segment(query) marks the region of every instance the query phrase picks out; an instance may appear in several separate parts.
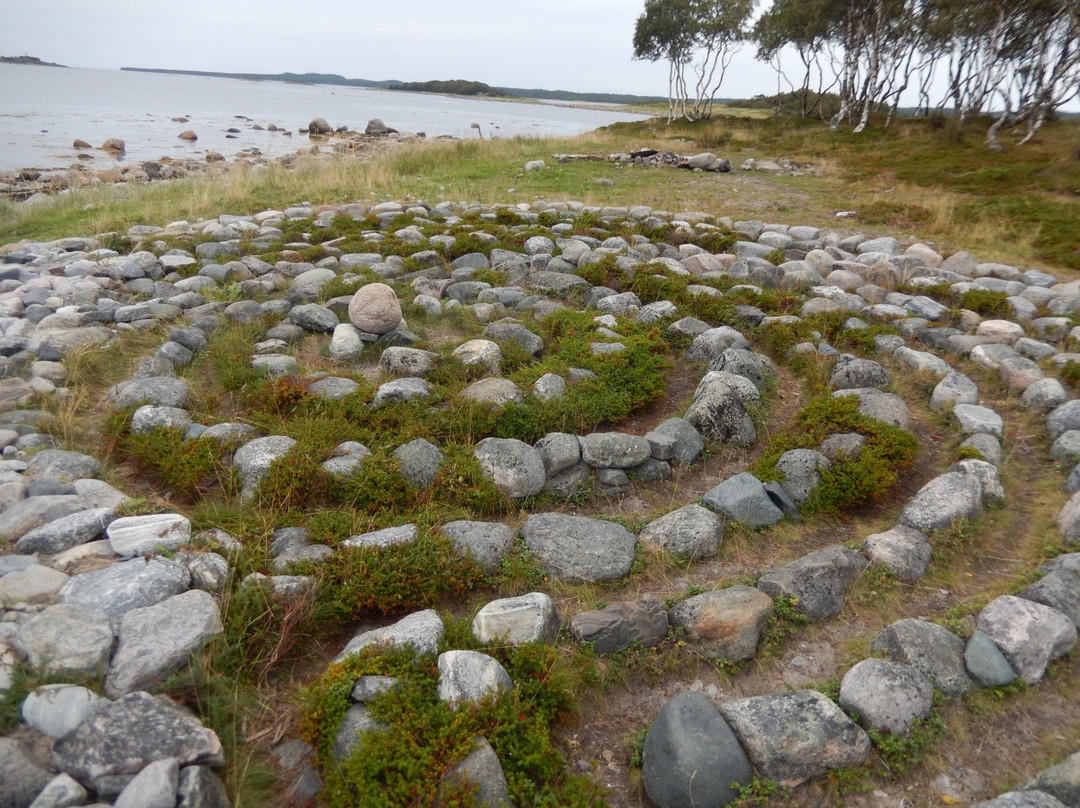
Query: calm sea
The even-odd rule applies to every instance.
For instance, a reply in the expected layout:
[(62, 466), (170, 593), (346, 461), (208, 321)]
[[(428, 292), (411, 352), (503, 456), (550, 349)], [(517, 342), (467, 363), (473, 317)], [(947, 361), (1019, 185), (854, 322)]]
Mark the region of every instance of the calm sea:
[[(503, 102), (358, 88), (104, 70), (0, 64), (0, 170), (19, 168), (57, 168), (79, 163), (97, 168), (112, 167), (117, 161), (97, 148), (81, 151), (93, 155), (93, 161), (79, 160), (72, 145), (76, 137), (98, 148), (108, 137), (123, 138), (128, 151), (120, 160), (132, 162), (162, 158), (201, 158), (210, 149), (229, 157), (254, 146), (267, 156), (282, 156), (307, 145), (307, 138), (296, 131), (315, 117), (323, 117), (335, 128), (343, 126), (362, 131), (370, 119), (379, 118), (398, 131), (477, 138), (477, 130), (470, 125), (478, 122), (484, 137), (573, 135), (619, 121), (642, 119), (634, 114), (540, 104)], [(176, 137), (187, 128), (196, 132), (199, 140), (191, 144)], [(292, 137), (265, 129), (270, 123), (294, 133)], [(174, 122), (179, 116), (190, 119), (185, 123)], [(228, 129), (240, 130), (230, 139)]]

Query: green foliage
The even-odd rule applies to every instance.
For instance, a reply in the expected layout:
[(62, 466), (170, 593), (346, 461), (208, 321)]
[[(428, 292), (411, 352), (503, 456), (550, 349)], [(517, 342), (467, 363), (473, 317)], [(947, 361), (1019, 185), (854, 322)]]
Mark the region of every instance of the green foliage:
[(780, 793), (780, 786), (775, 780), (755, 777), (747, 784), (731, 783), (738, 795), (731, 804), (740, 808), (750, 808), (754, 806), (765, 806), (770, 802), (771, 798)]
[(1058, 373), (1060, 380), (1071, 387), (1075, 388), (1080, 387), (1080, 362), (1070, 360), (1060, 367)]
[(793, 596), (782, 596), (774, 600), (774, 611), (770, 617), (763, 633), (761, 643), (762, 651), (767, 654), (775, 654), (780, 652), (789, 638), (797, 634), (799, 630), (807, 624), (809, 619), (798, 607), (798, 599)]
[(320, 582), (314, 618), (318, 625), (339, 625), (364, 615), (401, 613), (434, 606), (446, 600), (464, 596), (484, 581), (485, 575), (474, 563), (457, 552), (448, 538), (423, 529), (416, 540), (407, 544), (376, 548), (338, 548), (333, 563), (315, 566), (307, 572), (318, 576)]
[(959, 302), (960, 307), (969, 309), (987, 317), (1008, 318), (1012, 312), (1007, 300), (1008, 296), (1006, 293), (984, 289), (971, 289), (961, 296)]
[[(438, 674), (433, 657), (414, 657), (412, 649), (368, 648), (330, 667), (326, 674), (305, 692), (302, 731), (315, 743), (325, 774), (324, 804), (338, 808), (431, 804), (437, 793), (444, 804), (476, 805), (470, 792), (443, 777), (449, 768), (471, 751), (475, 737), (483, 734), (501, 760), (512, 798), (520, 805), (603, 807), (602, 792), (584, 777), (567, 774), (565, 758), (553, 744), (549, 727), (569, 710), (573, 698), (566, 678), (559, 673), (556, 649), (544, 646), (494, 646), (484, 649), (500, 661), (515, 683), (514, 690), (497, 693), (478, 703), (450, 706), (437, 697)], [(361, 749), (344, 762), (335, 762), (330, 751), (340, 722), (350, 703), (348, 696), (359, 675), (390, 675), (399, 679), (398, 685), (368, 704), (373, 718), (386, 724), (388, 729), (368, 732), (361, 739)]]
[(236, 441), (221, 442), (211, 439), (185, 439), (185, 430), (170, 428), (157, 428), (147, 433), (134, 433), (130, 431), (130, 413), (125, 410), (111, 415), (106, 431), (114, 436), (118, 448), (132, 458), (143, 472), (151, 474), (174, 491), (192, 501), (203, 495), (223, 491), (230, 494), (236, 489), (236, 479), (231, 470), (228, 461), (236, 447)]
[(912, 465), (917, 449), (917, 441), (910, 433), (897, 427), (859, 414), (857, 397), (823, 395), (814, 399), (797, 414), (792, 425), (774, 437), (761, 458), (751, 469), (761, 479), (776, 478), (776, 463), (786, 451), (799, 448), (816, 448), (831, 434), (858, 433), (866, 437), (866, 444), (858, 456), (851, 458), (840, 457), (832, 460), (829, 467), (820, 471), (822, 482), (813, 492), (803, 509), (803, 513), (836, 512), (882, 497), (895, 483), (900, 472)]
[(934, 709), (925, 719), (916, 719), (905, 735), (894, 735), (885, 730), (869, 729), (867, 734), (893, 777), (898, 779), (905, 775), (909, 767), (918, 765), (923, 759), (926, 753), (945, 735), (946, 727), (939, 710)]
[(548, 576), (535, 557), (521, 540), (517, 540), (509, 552), (503, 555), (495, 581), (500, 588), (514, 595), (534, 591), (547, 581)]

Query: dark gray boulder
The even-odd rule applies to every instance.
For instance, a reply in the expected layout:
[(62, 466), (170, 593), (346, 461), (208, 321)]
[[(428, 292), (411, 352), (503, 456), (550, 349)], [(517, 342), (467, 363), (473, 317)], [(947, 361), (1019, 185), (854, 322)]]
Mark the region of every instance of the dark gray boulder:
[(731, 802), (740, 795), (736, 787), (748, 784), (754, 775), (751, 764), (728, 723), (706, 696), (692, 692), (683, 692), (669, 700), (663, 707), (646, 735), (643, 750), (642, 781), (649, 798), (660, 808), (718, 808)]
[(567, 581), (586, 582), (618, 579), (628, 574), (634, 560), (636, 537), (623, 526), (607, 521), (558, 513), (532, 514), (524, 524), (521, 532), (527, 548), (535, 555), (539, 563), (549, 574)]
[(1080, 753), (1074, 753), (1060, 763), (1046, 769), (1039, 774), (1023, 783), (1019, 788), (1020, 791), (1040, 791), (1057, 799), (1070, 808), (1080, 805)]
[(775, 780), (783, 787), (794, 787), (829, 770), (858, 766), (866, 760), (871, 750), (870, 738), (836, 704), (819, 692), (807, 690), (753, 697), (730, 702), (721, 706), (721, 713), (731, 726), (758, 773), (763, 777)]
[(833, 545), (809, 554), (795, 561), (775, 567), (762, 575), (757, 584), (758, 588), (774, 599), (781, 597), (796, 597), (797, 608), (813, 620), (824, 619), (842, 611), (847, 589), (859, 574), (867, 567), (868, 563), (860, 553), (839, 545)]
[(478, 736), (474, 741), (473, 748), (466, 757), (451, 767), (447, 772), (439, 789), (451, 786), (464, 785), (474, 790), (476, 804), (485, 808), (515, 808), (515, 803), (510, 799), (507, 781), (498, 757), (485, 738)]
[(1003, 687), (1016, 680), (1017, 676), (1011, 665), (991, 638), (983, 631), (976, 629), (969, 639), (964, 651), (964, 660), (966, 669), (975, 683), (982, 687)]
[(573, 636), (580, 642), (592, 644), (595, 651), (600, 654), (614, 653), (635, 643), (645, 646), (654, 645), (667, 635), (669, 626), (668, 611), (664, 603), (657, 600), (643, 600), (609, 604), (601, 609), (576, 613), (570, 620), (570, 629)]
[(595, 468), (618, 468), (623, 469), (635, 467), (649, 458), (651, 454), (651, 446), (645, 438), (620, 432), (609, 432), (587, 434), (582, 443), (582, 461)]
[(1040, 790), (1007, 792), (991, 799), (974, 804), (970, 808), (1070, 808), (1066, 804), (1049, 794)]
[(115, 510), (110, 508), (95, 508), (76, 512), (47, 523), (23, 535), (16, 543), (16, 548), (21, 553), (36, 553), (55, 554), (85, 543), (98, 537), (115, 518)]
[(830, 377), (830, 387), (834, 390), (887, 387), (892, 383), (891, 373), (881, 364), (872, 360), (862, 359), (850, 354), (843, 354), (836, 358)]
[(478, 460), (483, 471), (506, 496), (514, 499), (538, 494), (543, 489), (546, 478), (545, 468), (539, 452), (531, 446), (516, 439), (485, 438), (476, 445), (473, 454)]
[(417, 439), (398, 447), (393, 453), (393, 457), (397, 461), (400, 473), (413, 487), (422, 490), (429, 488), (435, 481), (445, 460), (445, 455), (437, 446), (422, 438)]
[(983, 512), (982, 487), (977, 476), (960, 472), (948, 472), (935, 478), (922, 487), (902, 511), (898, 519), (901, 525), (925, 532), (945, 528), (957, 520), (975, 518)]
[(188, 766), (179, 771), (176, 808), (232, 808), (224, 783), (208, 766)]
[(926, 537), (921, 531), (901, 525), (897, 525), (887, 531), (867, 536), (863, 545), (872, 563), (882, 564), (894, 573), (898, 580), (908, 583), (915, 583), (922, 579), (931, 561), (932, 547)]

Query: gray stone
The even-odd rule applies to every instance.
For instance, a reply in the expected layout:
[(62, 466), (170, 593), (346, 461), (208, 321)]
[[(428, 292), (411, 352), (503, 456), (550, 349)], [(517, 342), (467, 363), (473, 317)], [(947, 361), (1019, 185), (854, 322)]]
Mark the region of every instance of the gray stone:
[(185, 429), (192, 421), (191, 414), (183, 409), (172, 407), (162, 407), (150, 405), (144, 405), (134, 412), (131, 423), (131, 431), (136, 434), (144, 434), (160, 428), (179, 429)]
[(592, 490), (593, 469), (585, 463), (579, 464), (549, 477), (544, 486), (544, 491), (554, 495), (569, 499), (576, 496), (588, 496)]
[(276, 378), (294, 375), (299, 373), (299, 366), (295, 358), (289, 355), (273, 353), (253, 356), (251, 360), (251, 366), (265, 375)]
[(656, 600), (642, 600), (609, 604), (601, 609), (576, 613), (570, 621), (570, 632), (579, 642), (591, 643), (596, 653), (601, 654), (614, 653), (636, 643), (644, 647), (653, 646), (667, 636), (669, 626), (668, 612), (663, 602)]
[(55, 554), (95, 539), (115, 518), (115, 511), (111, 508), (94, 508), (73, 513), (51, 521), (24, 534), (15, 544), (20, 553), (36, 553)]
[(410, 544), (416, 540), (418, 533), (416, 523), (402, 525), (376, 530), (353, 536), (343, 542), (340, 546), (348, 548), (379, 548)]
[(473, 401), (497, 408), (511, 403), (524, 404), (524, 395), (520, 388), (510, 379), (502, 378), (485, 378), (471, 384), (458, 394), (459, 400)]
[(205, 727), (189, 712), (167, 698), (138, 692), (128, 694), (106, 706), (54, 745), (52, 755), (52, 764), (86, 785), (102, 777), (112, 775), (135, 774), (154, 761), (175, 757), (181, 766), (194, 765), (223, 766), (225, 761), (221, 743), (213, 731)]
[(514, 499), (539, 494), (543, 489), (546, 478), (544, 463), (539, 452), (529, 445), (514, 439), (486, 438), (476, 445), (473, 454), (478, 460), (484, 472), (506, 496)]
[(752, 528), (767, 526), (778, 522), (783, 518), (783, 513), (772, 500), (759, 480), (748, 472), (743, 472), (717, 485), (701, 498), (705, 505), (735, 521)]
[(729, 702), (720, 708), (722, 716), (728, 721), (760, 776), (775, 780), (783, 787), (792, 787), (829, 770), (861, 765), (869, 755), (871, 746), (868, 736), (824, 695), (815, 691), (797, 691), (755, 697)]
[(114, 803), (114, 808), (175, 808), (179, 769), (178, 761), (174, 758), (167, 758), (150, 763), (143, 768), (121, 792)]
[(771, 360), (765, 356), (746, 349), (736, 348), (729, 348), (711, 360), (707, 367), (709, 371), (725, 371), (749, 379), (759, 391), (763, 391), (776, 376), (776, 370)]
[(335, 758), (344, 761), (363, 748), (364, 736), (371, 733), (385, 731), (388, 727), (371, 716), (368, 707), (361, 705), (354, 705), (348, 709), (339, 726), (332, 747), (332, 752)]
[(233, 456), (233, 465), (239, 476), (244, 491), (243, 499), (252, 499), (259, 483), (268, 473), (272, 464), (287, 454), (297, 442), (288, 436), (267, 436), (249, 441), (238, 449)]
[(719, 355), (729, 348), (748, 348), (749, 344), (743, 335), (738, 331), (728, 326), (723, 326), (715, 328), (711, 328), (697, 335), (687, 351), (686, 358), (692, 361), (708, 361)]
[(951, 697), (959, 696), (971, 689), (973, 684), (966, 671), (964, 661), (965, 641), (943, 627), (931, 622), (912, 619), (903, 619), (893, 623), (881, 632), (873, 641), (872, 648), (875, 652), (885, 652), (891, 661), (912, 666), (934, 682), (935, 686), (944, 694)]
[(661, 548), (673, 554), (698, 558), (712, 556), (718, 551), (723, 538), (724, 530), (723, 521), (709, 510), (695, 503), (691, 503), (656, 519), (645, 527), (639, 535), (641, 541)]
[(994, 436), (984, 433), (979, 433), (968, 437), (959, 445), (958, 449), (974, 449), (983, 460), (999, 467), (1003, 459), (1000, 442)]
[(13, 644), (33, 666), (54, 673), (82, 673), (97, 675), (103, 673), (110, 657), (114, 641), (114, 631), (109, 619), (104, 613), (79, 605), (55, 604), (21, 622)]
[(1080, 458), (1080, 430), (1068, 430), (1060, 435), (1053, 443), (1050, 450), (1050, 456), (1054, 459), (1075, 464)]
[(160, 556), (151, 556), (115, 564), (106, 568), (75, 575), (66, 583), (60, 593), (62, 601), (85, 609), (101, 612), (116, 622), (130, 610), (153, 605), (188, 590), (191, 575), (178, 563)]
[(41, 565), (35, 565), (19, 571), (9, 573), (0, 578), (0, 605), (8, 606), (19, 603), (33, 605), (51, 602), (69, 579), (67, 575), (57, 570)]
[(565, 433), (549, 433), (534, 444), (534, 448), (539, 452), (547, 477), (551, 477), (578, 464), (581, 460), (581, 443), (576, 435)]
[(898, 522), (902, 525), (926, 532), (943, 528), (960, 519), (972, 519), (982, 514), (982, 487), (976, 476), (958, 472), (948, 472), (933, 479), (922, 488), (901, 512)]
[(758, 588), (774, 599), (781, 597), (793, 597), (797, 599), (796, 607), (813, 620), (820, 620), (839, 613), (843, 608), (846, 591), (851, 584), (868, 565), (866, 560), (860, 553), (838, 545), (832, 545), (791, 562), (773, 568), (762, 575), (757, 584)]
[(519, 323), (508, 321), (499, 321), (488, 325), (482, 333), (482, 337), (498, 342), (509, 342), (515, 344), (532, 356), (539, 356), (544, 348), (544, 341), (540, 336)]
[(105, 693), (112, 699), (139, 689), (148, 689), (161, 683), (167, 675), (177, 670), (212, 637), (223, 632), (219, 608), (212, 595), (202, 590), (191, 590), (148, 607), (129, 610), (120, 621), (117, 648), (112, 658), (105, 683)]
[(220, 593), (224, 591), (231, 574), (229, 563), (223, 556), (212, 552), (204, 552), (198, 553), (182, 552), (175, 555), (175, 560), (191, 574), (191, 587), (214, 593)]
[(1047, 432), (1052, 441), (1068, 430), (1080, 429), (1080, 399), (1073, 399), (1056, 407), (1047, 415), (1045, 420)]
[(958, 404), (953, 407), (953, 414), (959, 424), (961, 431), (966, 435), (978, 433), (986, 433), (1001, 438), (1003, 431), (1003, 422), (999, 414), (988, 408), (972, 404)]
[(501, 368), (502, 353), (497, 343), (484, 339), (474, 339), (465, 342), (455, 348), (451, 355), (465, 366), (481, 366), (491, 373), (499, 373)]
[(1059, 513), (1057, 519), (1057, 525), (1065, 540), (1066, 546), (1075, 546), (1080, 538), (1080, 490), (1071, 496)]
[(966, 474), (976, 479), (979, 483), (983, 502), (988, 503), (1000, 504), (1004, 502), (1005, 495), (996, 466), (986, 461), (968, 458), (957, 462), (948, 471), (953, 472), (958, 472)]
[(27, 696), (22, 705), (21, 711), (23, 718), (30, 727), (54, 739), (61, 738), (110, 702), (85, 687), (65, 684), (51, 684), (38, 687)]
[(28, 480), (42, 480), (47, 479), (71, 482), (78, 479), (96, 477), (101, 469), (101, 462), (94, 457), (81, 453), (55, 449), (45, 449), (31, 457), (23, 477)]
[(1056, 570), (1048, 573), (1042, 578), (1018, 593), (1019, 597), (1054, 608), (1067, 616), (1074, 625), (1080, 627), (1080, 577), (1075, 572), (1064, 570)]
[(1031, 684), (1039, 682), (1051, 661), (1069, 652), (1076, 643), (1077, 629), (1066, 615), (1053, 608), (1018, 597), (1006, 595), (997, 598), (981, 610), (976, 619), (976, 626), (988, 635), (1003, 653), (1020, 678)]
[(802, 507), (809, 499), (813, 491), (821, 482), (819, 471), (829, 467), (830, 463), (825, 454), (809, 449), (795, 449), (784, 453), (777, 462), (776, 467), (783, 475), (782, 485), (797, 507)]
[(190, 396), (190, 387), (185, 379), (158, 376), (121, 383), (110, 390), (111, 403), (117, 410), (140, 404), (149, 404), (159, 406), (183, 408), (188, 404)]
[(116, 519), (109, 524), (106, 532), (110, 545), (117, 556), (126, 559), (151, 553), (176, 551), (191, 541), (191, 531), (190, 520), (179, 514), (170, 513), (142, 516), (135, 516)]
[(897, 525), (887, 531), (869, 536), (864, 540), (863, 546), (871, 561), (882, 564), (894, 573), (899, 581), (906, 583), (917, 583), (924, 576), (931, 560), (932, 548), (929, 542), (921, 531), (901, 525)]
[(1051, 795), (1040, 790), (1006, 792), (992, 799), (973, 804), (970, 808), (1070, 808), (1066, 804)]
[(28, 808), (33, 802), (35, 798), (52, 781), (52, 774), (36, 762), (19, 742), (11, 738), (0, 738), (0, 783), (4, 784), (0, 792), (0, 808)]
[(874, 729), (896, 735), (906, 735), (916, 720), (926, 717), (932, 708), (934, 688), (929, 679), (913, 667), (877, 658), (867, 658), (854, 665), (841, 680), (838, 704), (850, 713), (858, 714), (860, 724), (869, 729)]
[(1074, 753), (1061, 762), (1044, 770), (1033, 778), (1025, 782), (1018, 788), (1022, 791), (1036, 790), (1052, 796), (1071, 808), (1080, 804), (1080, 753)]
[(396, 377), (424, 377), (433, 372), (438, 355), (430, 351), (420, 349), (396, 346), (391, 346), (384, 350), (379, 362), (379, 367), (383, 372)]
[(628, 574), (634, 560), (636, 536), (621, 525), (602, 520), (556, 513), (541, 513), (529, 516), (522, 528), (522, 535), (526, 545), (547, 572), (557, 578), (572, 582), (586, 582), (618, 579)]
[(981, 687), (1002, 687), (1010, 684), (1018, 677), (1007, 659), (991, 638), (983, 631), (976, 629), (965, 646), (964, 655), (965, 666), (973, 681)]
[(354, 393), (361, 388), (359, 383), (351, 379), (333, 376), (318, 378), (308, 385), (309, 392), (320, 398), (333, 401), (342, 399)]
[(398, 647), (411, 646), (418, 655), (435, 655), (444, 632), (444, 626), (437, 612), (431, 609), (411, 614), (387, 627), (362, 632), (352, 638), (333, 661), (338, 662), (370, 645), (377, 644), (384, 644)]
[(472, 521), (453, 521), (443, 525), (438, 529), (449, 538), (457, 551), (471, 558), (490, 574), (497, 570), (502, 559), (512, 546), (514, 533), (509, 527), (501, 523)]
[(394, 380), (381, 385), (377, 389), (370, 406), (376, 407), (388, 403), (401, 402), (426, 399), (431, 396), (433, 389), (432, 385), (423, 379), (408, 377)]
[(756, 441), (757, 434), (753, 419), (747, 409), (748, 401), (736, 382), (722, 377), (737, 375), (728, 373), (714, 375), (709, 373), (698, 388), (693, 401), (685, 414), (685, 420), (701, 433), (716, 440), (735, 446), (750, 446)]
[(384, 334), (396, 328), (402, 319), (401, 307), (396, 295), (390, 286), (380, 283), (369, 283), (359, 288), (350, 300), (348, 313), (350, 321), (361, 331), (376, 334)]
[(651, 448), (646, 438), (619, 432), (610, 432), (606, 433), (592, 433), (584, 437), (581, 455), (584, 462), (595, 468), (631, 468), (640, 464), (651, 456)]
[(650, 799), (660, 808), (717, 808), (732, 802), (739, 797), (738, 787), (748, 785), (754, 773), (749, 760), (727, 722), (708, 698), (700, 693), (685, 691), (667, 701), (648, 730), (643, 747), (642, 784)]
[(677, 460), (683, 465), (691, 465), (699, 458), (704, 448), (704, 441), (696, 428), (690, 422), (680, 418), (671, 418), (658, 425), (654, 430), (646, 435), (646, 440), (654, 435), (666, 439), (672, 439), (674, 443), (672, 457), (664, 458), (670, 460)]
[(400, 473), (413, 487), (422, 490), (429, 488), (435, 481), (445, 461), (445, 454), (437, 447), (422, 437), (396, 448), (393, 453), (393, 458), (397, 461)]
[(531, 643), (551, 643), (555, 638), (559, 625), (559, 618), (553, 601), (547, 594), (535, 592), (520, 596), (490, 601), (478, 611), (472, 622), (472, 633), (481, 642), (499, 641), (511, 645), (519, 645)]
[(1045, 378), (1036, 381), (1027, 386), (1021, 396), (1021, 402), (1027, 407), (1041, 413), (1049, 412), (1069, 400), (1068, 395), (1060, 381), (1054, 378)]
[(683, 628), (689, 641), (710, 658), (724, 659), (736, 662), (753, 658), (756, 654), (757, 646), (761, 633), (774, 609), (773, 600), (761, 590), (746, 586), (738, 585), (724, 589), (715, 590), (694, 596), (674, 606), (670, 611), (669, 618), (672, 625)]
[(833, 397), (848, 396), (855, 396), (859, 399), (858, 411), (861, 415), (895, 425), (903, 429), (909, 428), (910, 418), (906, 402), (899, 395), (883, 392), (874, 388), (857, 388), (836, 391)]
[(81, 806), (86, 804), (87, 792), (81, 785), (67, 774), (60, 774), (53, 778), (29, 805), (29, 808), (68, 808), (72, 806)]
[(438, 683), (438, 697), (452, 706), (456, 706), (464, 702), (478, 702), (493, 693), (512, 690), (514, 686), (512, 679), (500, 663), (492, 657), (476, 651), (464, 650), (450, 650), (439, 655), (437, 662), (439, 674)]
[(552, 400), (564, 397), (566, 393), (566, 380), (562, 377), (553, 373), (545, 373), (533, 383), (532, 393), (543, 400)]
[(328, 348), (330, 356), (334, 360), (342, 362), (351, 362), (360, 358), (364, 347), (364, 343), (359, 330), (350, 323), (339, 323), (334, 329)]
[(207, 766), (188, 766), (179, 771), (176, 808), (232, 808), (226, 790), (221, 780)]
[(474, 792), (476, 804), (482, 808), (514, 808), (515, 804), (510, 798), (507, 781), (497, 755), (484, 737), (476, 737), (473, 748), (467, 756), (449, 769), (439, 787), (464, 785)]
[(830, 377), (830, 387), (834, 390), (842, 390), (864, 388), (887, 387), (893, 382), (890, 372), (881, 364), (872, 360), (862, 359), (849, 354), (843, 354), (836, 359)]

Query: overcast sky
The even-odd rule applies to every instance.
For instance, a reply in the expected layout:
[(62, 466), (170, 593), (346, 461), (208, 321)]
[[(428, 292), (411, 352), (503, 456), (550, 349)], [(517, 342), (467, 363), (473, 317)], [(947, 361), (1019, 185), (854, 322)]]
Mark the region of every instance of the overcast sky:
[[(0, 55), (29, 55), (71, 66), (113, 69), (125, 66), (254, 73), (307, 72), (337, 73), (349, 78), (414, 81), (462, 78), (500, 86), (667, 96), (667, 63), (652, 64), (631, 59), (634, 23), (645, 7), (642, 0), (363, 0), (308, 5), (296, 0), (193, 0), (167, 5), (149, 0), (32, 0), (0, 0)], [(755, 64), (749, 47), (734, 64), (719, 96), (742, 97), (775, 92), (775, 75), (766, 66)]]

